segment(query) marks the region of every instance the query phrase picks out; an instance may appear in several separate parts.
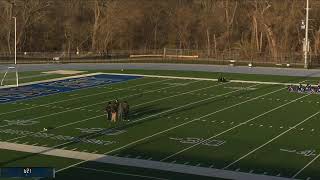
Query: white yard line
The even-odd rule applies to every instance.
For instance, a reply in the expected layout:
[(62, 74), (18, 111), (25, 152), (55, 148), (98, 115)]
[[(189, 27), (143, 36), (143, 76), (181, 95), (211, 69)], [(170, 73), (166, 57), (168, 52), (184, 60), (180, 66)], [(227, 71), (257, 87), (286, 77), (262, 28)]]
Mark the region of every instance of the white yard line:
[(292, 178), (295, 178), (303, 171), (308, 167), (315, 161), (320, 157), (320, 154), (318, 155), (314, 158), (301, 169), (294, 175), (293, 174)]
[(284, 135), (293, 129), (294, 129), (305, 122), (316, 116), (320, 113), (320, 111), (317, 112), (308, 117), (302, 121), (298, 123), (294, 126), (289, 128), (289, 129), (281, 133), (275, 137), (271, 139), (265, 143), (251, 151), (238, 159), (231, 163), (222, 169), (225, 169), (233, 165), (243, 159), (255, 152), (259, 150), (272, 142)]
[[(188, 124), (198, 120), (212, 115), (219, 112), (229, 109), (234, 107), (254, 100), (259, 98), (282, 90), (286, 88), (281, 88), (279, 89), (266, 94), (241, 102), (219, 110), (200, 117), (186, 122), (170, 128), (159, 132), (154, 134), (140, 139), (127, 144), (118, 148), (116, 148), (112, 150), (105, 153), (103, 154), (109, 154), (114, 152), (125, 148), (132, 145), (150, 138), (164, 133), (172, 130), (177, 128)], [(85, 162), (87, 161), (82, 161), (69, 166), (64, 169), (67, 169), (76, 166)], [(155, 114), (156, 115), (162, 114), (164, 112), (159, 113)], [(146, 117), (147, 118), (152, 117), (155, 115), (153, 115)], [(209, 98), (206, 100), (214, 98), (217, 96), (210, 98)], [(201, 100), (201, 101), (194, 102), (197, 103), (198, 103), (204, 100)], [(249, 87), (253, 87), (257, 85), (253, 85)], [(193, 103), (190, 103), (186, 105), (193, 104), (195, 104)], [(145, 118), (142, 118), (143, 119), (138, 120), (140, 121)], [(172, 111), (173, 110), (168, 110), (168, 111)], [(238, 91), (240, 90), (236, 90), (234, 91)], [(226, 95), (227, 93), (223, 94)], [(183, 107), (182, 105), (180, 108)], [(175, 109), (177, 108), (172, 109), (174, 110)]]
[[(272, 93), (272, 92), (270, 93), (269, 93), (259, 96), (255, 98), (253, 98), (237, 104), (235, 105), (230, 106), (226, 108), (223, 109), (228, 109), (237, 105), (244, 104), (242, 103), (248, 102), (261, 97), (261, 96), (265, 96)], [(67, 167), (60, 170), (59, 171), (73, 167), (84, 162), (83, 160), (82, 162), (75, 164), (72, 165)], [(217, 96), (220, 96), (228, 94), (239, 91), (241, 90), (236, 90), (234, 91), (220, 95)], [(224, 176), (211, 176), (214, 177), (232, 177), (227, 175), (228, 176), (222, 175)], [(275, 91), (273, 91), (273, 93), (284, 89), (282, 88), (280, 89), (279, 89)], [(84, 160), (86, 161), (93, 160), (91, 157), (90, 159)], [(221, 110), (217, 111), (215, 112), (221, 112)], [(9, 146), (5, 145), (6, 148), (9, 148), (7, 147)], [(69, 153), (68, 152), (68, 157), (70, 157)], [(213, 98), (209, 98), (205, 100), (211, 99)], [(235, 173), (230, 171), (229, 173)], [(246, 174), (245, 176), (247, 178), (248, 178)], [(78, 155), (75, 156), (79, 157)], [(254, 85), (252, 86), (257, 86), (255, 85)], [(69, 142), (68, 142), (66, 143), (71, 143)], [(59, 145), (57, 146), (62, 146), (60, 145)], [(52, 149), (52, 148), (53, 147), (49, 148)], [(212, 168), (209, 169), (212, 170)], [(265, 177), (263, 176), (262, 176), (260, 177)], [(201, 101), (203, 101), (202, 99)], [(211, 112), (210, 114), (212, 114)], [(198, 168), (200, 168), (199, 166)], [(224, 172), (223, 174), (225, 174)], [(227, 172), (226, 174), (228, 174)], [(234, 175), (233, 176), (234, 178)]]
[(92, 168), (80, 167), (76, 167), (74, 168), (80, 169), (92, 171), (107, 173), (115, 174), (120, 175), (128, 176), (137, 177), (149, 179), (162, 180), (167, 180), (169, 179), (155, 177), (151, 176), (140, 175), (136, 174), (126, 173), (111, 171), (96, 169)]
[[(171, 76), (153, 75), (138, 74), (134, 74), (116, 73), (103, 73), (106, 74), (120, 75), (133, 76), (141, 76), (148, 77), (165, 78), (177, 79), (192, 80), (209, 81), (218, 81), (218, 79), (204, 78), (197, 78), (189, 77)], [(284, 86), (291, 85), (299, 85), (299, 83), (285, 83), (277, 82), (259, 81), (255, 81), (237, 80), (230, 80), (229, 82), (247, 83), (260, 84), (277, 85), (286, 85)]]
[[(40, 119), (57, 115), (73, 111), (97, 105), (104, 104), (113, 99), (109, 99), (98, 103), (95, 103), (84, 106), (79, 107), (75, 108), (65, 108), (69, 110), (61, 111), (54, 113), (42, 116), (35, 117), (35, 118), (28, 119), (25, 121), (31, 121)], [(119, 99), (126, 98), (139, 95), (144, 94), (155, 92), (160, 90), (172, 88), (176, 87), (178, 86), (168, 86), (170, 87), (166, 87), (153, 90), (142, 92), (144, 93), (138, 93), (122, 97), (118, 97), (121, 98)], [(0, 126), (3, 127), (14, 126), (9, 124), (8, 125)]]
[[(182, 108), (186, 107), (190, 105), (196, 104), (202, 102), (219, 97), (236, 92), (240, 91), (242, 90), (235, 90), (230, 92), (218, 95), (205, 99), (191, 103), (181, 106), (171, 109), (145, 117), (129, 123), (127, 124), (133, 124), (144, 120), (149, 118), (153, 117), (169, 112)], [(77, 122), (69, 123), (70, 124), (60, 126), (55, 128), (56, 129), (67, 126), (81, 122), (82, 122), (93, 119), (104, 116), (106, 115), (100, 115), (94, 117), (85, 119)], [(26, 137), (27, 137), (31, 134), (23, 136), (13, 138), (5, 141), (12, 141)], [(54, 148), (65, 145), (71, 142), (72, 141), (68, 141), (68, 142), (56, 145), (57, 146), (51, 147)], [(257, 86), (259, 84), (250, 86), (251, 87)], [(38, 131), (40, 132), (36, 132), (36, 133), (43, 132), (45, 131)], [(248, 102), (250, 100), (248, 100), (244, 102)], [(194, 119), (192, 122), (195, 121)], [(94, 135), (98, 133), (93, 134)], [(243, 103), (238, 103), (241, 104)], [(189, 123), (191, 122), (190, 120)], [(185, 124), (187, 123), (182, 123)], [(222, 83), (221, 85), (223, 85)], [(281, 88), (280, 90), (282, 90)]]
[[(174, 95), (158, 99), (150, 101), (133, 106), (134, 107), (136, 107), (150, 103), (163, 100), (182, 95), (189, 94), (193, 92), (202, 90), (219, 86), (224, 85), (225, 84), (218, 84), (211, 86), (194, 90), (183, 93), (176, 95)], [(68, 126), (79, 123), (94, 119), (104, 116), (106, 115), (104, 114), (96, 116), (89, 118), (88, 118), (81, 120), (73, 122), (56, 127), (53, 129), (56, 129)], [(26, 137), (30, 135), (29, 133), (29, 135), (21, 136), (7, 140), (8, 141), (12, 141)], [(142, 120), (140, 118), (139, 120), (133, 121), (127, 124), (129, 124), (135, 123)], [(44, 131), (40, 131), (38, 132), (35, 133), (44, 132), (46, 131)], [(235, 92), (240, 90), (235, 90), (237, 91), (232, 91), (230, 92)]]
[(44, 104), (33, 106), (28, 108), (24, 108), (16, 110), (3, 113), (0, 113), (0, 116), (12, 113), (20, 112), (21, 111), (33, 109), (39, 107), (55, 104), (63, 102), (71, 101), (84, 98), (95, 96), (103, 94), (107, 94), (109, 93), (118, 91), (123, 90), (130, 89), (136, 87), (148, 85), (163, 82), (168, 81), (171, 79), (166, 79), (164, 80), (156, 81), (140, 84), (128, 87), (129, 88), (118, 89), (110, 91), (98, 93), (85, 95), (83, 96), (72, 98), (62, 100)]
[(173, 154), (162, 159), (161, 161), (164, 161), (170, 158), (188, 150), (206, 142), (211, 140), (212, 139), (217, 137), (230, 131), (248, 123), (269, 113), (279, 109), (290, 104), (310, 95), (305, 95), (301, 97), (291, 101), (282, 105), (265, 112), (246, 121), (230, 128), (222, 132), (210, 137), (193, 145), (179, 151)]

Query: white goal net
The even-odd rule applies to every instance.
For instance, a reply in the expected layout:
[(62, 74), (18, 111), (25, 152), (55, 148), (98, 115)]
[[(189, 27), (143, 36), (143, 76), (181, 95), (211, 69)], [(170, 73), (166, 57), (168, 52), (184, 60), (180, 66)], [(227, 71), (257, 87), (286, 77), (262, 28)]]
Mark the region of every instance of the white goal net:
[(18, 70), (16, 65), (14, 64), (0, 64), (0, 87), (17, 87), (19, 83), (18, 82)]

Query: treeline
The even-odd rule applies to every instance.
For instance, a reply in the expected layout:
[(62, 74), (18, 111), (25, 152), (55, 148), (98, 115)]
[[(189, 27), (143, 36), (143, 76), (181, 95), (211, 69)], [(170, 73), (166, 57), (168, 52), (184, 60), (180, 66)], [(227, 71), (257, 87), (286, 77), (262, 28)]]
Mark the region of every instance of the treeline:
[[(279, 57), (287, 53), (302, 53), (304, 31), (301, 27), (302, 22), (305, 18), (305, 0), (0, 0), (0, 52), (13, 52), (14, 36), (14, 26), (12, 17), (17, 17), (17, 37), (18, 51), (38, 51), (43, 52), (64, 51), (68, 52), (83, 51), (101, 52), (112, 49), (124, 49), (128, 50), (139, 49), (160, 49), (164, 47), (205, 50), (208, 56), (221, 52), (236, 51), (249, 57), (263, 54), (274, 57)], [(317, 55), (320, 49), (320, 10), (319, 1), (311, 0), (310, 23), (310, 47), (312, 52)]]

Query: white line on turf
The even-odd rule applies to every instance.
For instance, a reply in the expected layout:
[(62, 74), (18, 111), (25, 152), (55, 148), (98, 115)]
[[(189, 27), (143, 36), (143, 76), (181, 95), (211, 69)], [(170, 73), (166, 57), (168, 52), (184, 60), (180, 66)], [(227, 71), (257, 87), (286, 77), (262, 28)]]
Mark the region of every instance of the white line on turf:
[[(108, 152), (109, 153), (110, 153), (117, 150), (122, 149), (132, 144), (148, 138), (154, 136), (163, 132), (167, 131), (169, 130), (165, 130), (165, 131), (160, 132), (146, 138), (141, 139), (137, 141), (133, 142), (121, 147)], [(276, 90), (272, 92), (259, 96), (255, 98), (253, 98), (237, 104), (238, 105), (242, 104), (246, 102), (248, 102), (261, 97), (264, 96), (265, 96), (272, 93), (277, 92), (284, 89), (285, 88), (281, 88), (281, 89)], [(77, 163), (61, 169), (58, 171), (62, 171), (64, 170), (75, 166), (80, 164), (84, 162), (85, 162), (87, 161), (82, 161), (78, 163)], [(186, 123), (184, 123), (178, 126), (171, 128), (170, 129), (176, 128), (188, 123), (192, 122), (193, 121), (198, 120), (196, 119), (191, 121), (190, 121)], [(226, 108), (223, 109), (227, 109), (235, 106), (237, 105), (234, 105), (230, 106)], [(216, 112), (221, 112), (222, 110), (218, 111)], [(212, 113), (208, 114), (211, 115), (212, 115)], [(255, 86), (257, 85), (254, 85), (251, 87)], [(233, 92), (239, 91), (237, 90)], [(198, 102), (204, 101), (202, 100)], [(207, 117), (207, 115), (204, 116)], [(213, 98), (208, 98), (211, 99)]]
[[(112, 150), (105, 153), (103, 154), (109, 154), (115, 151), (117, 151), (125, 148), (132, 145), (150, 138), (164, 133), (172, 130), (182, 126), (186, 125), (195, 121), (197, 121), (203, 118), (205, 118), (212, 115), (223, 111), (240, 105), (254, 100), (267, 95), (283, 90), (285, 88), (281, 88), (281, 89), (276, 90), (260, 96), (244, 101), (227, 107), (221, 109), (211, 113), (205, 115), (195, 119), (185, 122), (175, 126), (162, 131), (158, 132), (154, 134), (140, 139), (127, 144), (118, 148), (116, 148)], [(252, 87), (255, 86), (254, 84)], [(224, 95), (227, 94), (226, 92)], [(192, 104), (194, 103), (189, 103)], [(150, 117), (153, 115), (149, 116)], [(237, 89), (236, 91), (238, 91)]]
[[(219, 86), (224, 85), (222, 84), (215, 84), (217, 85), (210, 86), (203, 88), (198, 89), (190, 91), (176, 95), (174, 95), (158, 99), (150, 101), (133, 106), (134, 107), (136, 107), (150, 103), (167, 99), (174, 97), (191, 93), (195, 91), (199, 91), (202, 90)], [(81, 120), (73, 122), (56, 127), (53, 129), (56, 129), (68, 126), (79, 123), (94, 119), (104, 116), (106, 115), (104, 114), (96, 116), (89, 118), (88, 118)], [(29, 136), (27, 135), (23, 136), (13, 138), (6, 141), (12, 141), (14, 140), (23, 138)], [(138, 121), (133, 121), (129, 123), (131, 124), (136, 122)], [(44, 132), (43, 129), (42, 131), (37, 132), (35, 133)], [(236, 90), (235, 91), (231, 91), (231, 92), (235, 92), (240, 90)], [(211, 97), (211, 99), (213, 98), (215, 97)], [(228, 95), (230, 93), (229, 91)]]
[[(198, 101), (181, 106), (168, 110), (152, 115), (140, 119), (135, 121), (131, 122), (131, 124), (134, 123), (139, 122), (145, 119), (159, 115), (176, 110), (182, 108), (187, 107), (187, 106), (202, 102), (209, 100), (226, 95), (232, 93), (237, 92), (242, 90), (240, 89), (229, 92), (208, 98)], [(190, 123), (198, 120), (199, 119), (195, 119), (181, 124), (177, 126), (171, 128), (157, 133), (152, 135), (133, 142), (129, 143), (126, 145), (112, 150), (105, 153), (103, 154), (109, 154), (115, 151), (117, 151), (131, 145), (144, 140), (162, 133), (165, 132), (169, 131), (176, 128)], [(78, 165), (81, 164), (87, 161), (81, 161), (77, 163), (76, 163), (61, 169), (61, 171)], [(245, 102), (239, 103), (235, 105), (230, 106), (223, 109), (228, 109), (244, 103), (247, 102), (252, 101), (250, 100), (246, 100)], [(71, 142), (65, 142), (67, 143), (60, 144), (56, 146), (55, 146), (52, 148), (58, 147)], [(284, 89), (285, 88), (283, 88), (279, 89), (272, 92), (277, 92)], [(250, 87), (258, 86), (260, 84), (257, 84), (249, 86)], [(253, 100), (259, 98), (260, 96), (257, 97), (252, 99)], [(266, 93), (268, 94), (262, 95), (263, 96), (264, 96), (271, 93)], [(219, 112), (222, 111), (221, 109)]]
[[(140, 76), (149, 77), (166, 78), (177, 79), (192, 80), (209, 81), (218, 81), (218, 79), (204, 78), (185, 77), (174, 76), (170, 76), (152, 75), (138, 74), (134, 74), (116, 73), (103, 73), (106, 74), (122, 75), (131, 76)], [(283, 86), (292, 85), (298, 85), (303, 82), (295, 83), (290, 83), (276, 82), (258, 81), (254, 81), (236, 80), (231, 80), (228, 82), (243, 83), (259, 84), (274, 85), (285, 85)], [(302, 84), (305, 85), (307, 84)]]
[[(88, 105), (75, 108), (69, 108), (67, 107), (65, 111), (61, 111), (54, 113), (42, 116), (39, 116), (35, 118), (28, 119), (25, 121), (31, 121), (40, 119), (57, 115), (73, 111), (78, 110), (80, 110), (84, 108), (89, 107), (106, 103), (106, 101), (112, 100), (110, 98), (109, 100), (105, 100), (102, 102), (90, 104)], [(154, 90), (146, 91), (142, 93), (138, 93), (129, 95), (128, 96), (120, 97), (118, 98), (126, 98), (143, 94), (151, 93), (157, 91), (157, 90), (173, 88), (178, 86), (170, 86), (168, 87), (161, 88)], [(7, 124), (9, 125), (0, 126), (2, 127), (13, 126), (12, 124)], [(197, 82), (198, 81), (194, 81), (193, 83)]]
[[(309, 96), (309, 94), (308, 94), (293, 100), (289, 102), (272, 109), (263, 113), (248, 120), (244, 122), (230, 128), (215, 135), (208, 138), (193, 145), (179, 151), (173, 154), (162, 159), (161, 161), (164, 161), (179, 154), (197, 146), (211, 140), (211, 139), (216, 138), (216, 137), (226, 133), (232, 130), (248, 123), (254, 121), (254, 120), (263, 116), (269, 113), (279, 109), (283, 107), (299, 100), (307, 96)], [(257, 97), (255, 99), (259, 98), (261, 97)]]
[(320, 157), (320, 154), (319, 154), (314, 158), (302, 168), (296, 173), (292, 176), (292, 178), (296, 178), (300, 173), (301, 175), (302, 170), (303, 171), (308, 167)]
[(243, 159), (255, 152), (259, 150), (272, 142), (284, 135), (293, 129), (297, 127), (307, 121), (316, 116), (320, 113), (320, 111), (317, 112), (308, 117), (302, 121), (298, 123), (292, 127), (285, 131), (281, 133), (275, 137), (271, 139), (265, 143), (256, 148), (243, 156), (231, 163), (222, 169), (225, 169), (233, 165)]
[(128, 87), (129, 88), (118, 89), (110, 91), (98, 93), (86, 95), (74, 98), (65, 99), (60, 101), (56, 101), (49, 103), (39, 105), (30, 107), (29, 108), (25, 108), (12, 111), (9, 111), (4, 113), (0, 113), (0, 116), (8, 114), (22, 111), (27, 110), (33, 109), (35, 108), (44, 106), (45, 107), (49, 105), (56, 104), (58, 103), (70, 101), (78, 99), (85, 98), (93, 96), (102, 95), (100, 94), (105, 94), (113, 92), (118, 92), (116, 91), (130, 89), (133, 87), (148, 85), (162, 82), (171, 80), (169, 79), (164, 79), (166, 80), (154, 81), (150, 82), (136, 85)]
[[(43, 83), (56, 81), (63, 80), (71, 79), (76, 78), (86, 77), (91, 76), (104, 74), (106, 73), (91, 73), (89, 74), (84, 74), (72, 76), (63, 77), (51, 79), (42, 80), (38, 81), (28, 82), (20, 84), (19, 85), (20, 87), (28, 85)], [(3, 89), (10, 88), (10, 86), (4, 86), (0, 87), (0, 89)]]
[[(126, 173), (111, 171), (103, 170), (91, 168), (81, 167), (74, 167), (78, 169), (89, 170), (99, 172), (114, 174), (128, 176), (143, 178), (149, 179), (162, 180), (166, 180), (168, 179), (155, 177), (151, 176), (139, 175), (136, 174)], [(60, 170), (56, 171), (59, 172), (59, 171)]]

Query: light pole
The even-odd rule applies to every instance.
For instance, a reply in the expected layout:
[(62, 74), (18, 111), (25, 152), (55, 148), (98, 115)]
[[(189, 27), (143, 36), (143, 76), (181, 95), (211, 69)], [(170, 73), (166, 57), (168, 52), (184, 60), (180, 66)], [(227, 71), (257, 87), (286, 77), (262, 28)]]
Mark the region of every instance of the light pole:
[(16, 85), (18, 88), (19, 82), (18, 74), (17, 63), (17, 21), (16, 17), (13, 17), (14, 21), (15, 37), (15, 50), (14, 61), (15, 65), (16, 77)]
[(308, 60), (309, 44), (308, 34), (309, 28), (309, 0), (306, 0), (306, 14), (305, 35), (304, 50), (304, 68), (308, 68)]

